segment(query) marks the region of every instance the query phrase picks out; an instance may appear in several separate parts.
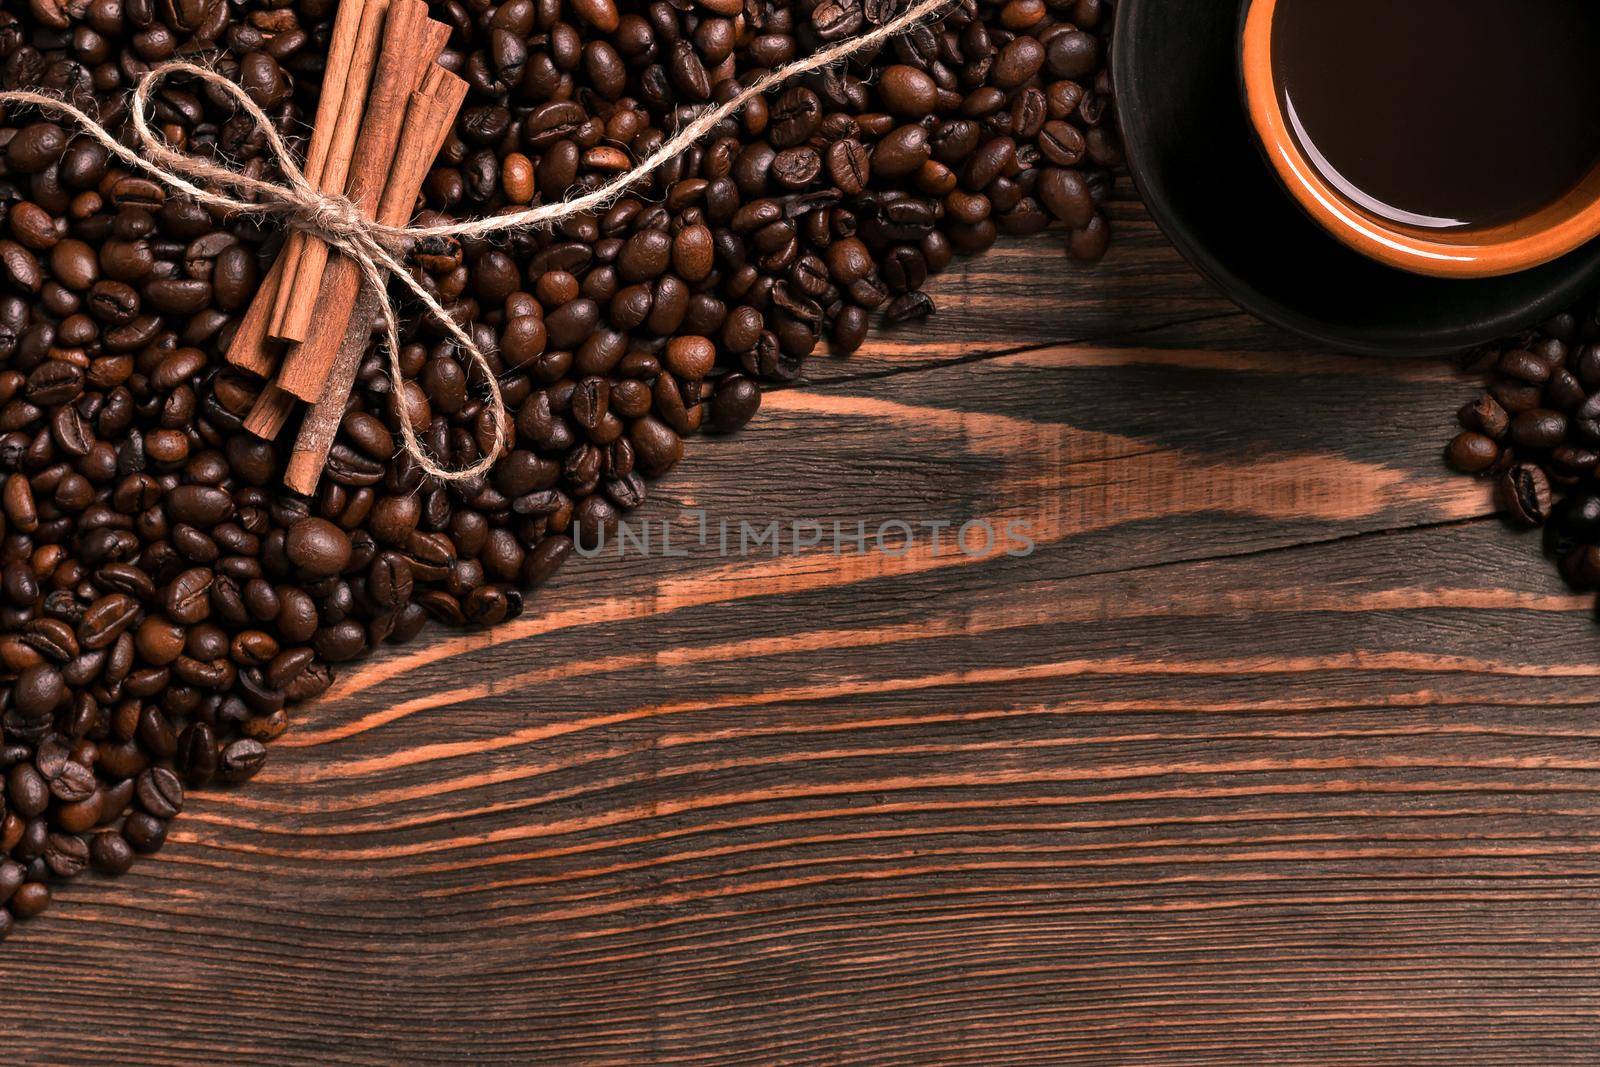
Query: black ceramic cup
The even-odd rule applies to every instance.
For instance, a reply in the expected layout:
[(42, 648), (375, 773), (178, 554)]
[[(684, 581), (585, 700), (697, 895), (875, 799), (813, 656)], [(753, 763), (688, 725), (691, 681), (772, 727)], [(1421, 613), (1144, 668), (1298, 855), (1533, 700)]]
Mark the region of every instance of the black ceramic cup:
[(1111, 61), (1130, 172), (1154, 219), (1184, 256), (1238, 305), (1272, 323), (1345, 351), (1386, 355), (1425, 355), (1460, 350), (1521, 331), (1573, 305), (1600, 280), (1600, 241), (1554, 262), (1513, 275), (1489, 279), (1440, 279), (1404, 272), (1367, 259), (1329, 235), (1302, 211), (1268, 166), (1243, 109), (1239, 63), (1242, 5), (1224, 0), (1119, 0)]

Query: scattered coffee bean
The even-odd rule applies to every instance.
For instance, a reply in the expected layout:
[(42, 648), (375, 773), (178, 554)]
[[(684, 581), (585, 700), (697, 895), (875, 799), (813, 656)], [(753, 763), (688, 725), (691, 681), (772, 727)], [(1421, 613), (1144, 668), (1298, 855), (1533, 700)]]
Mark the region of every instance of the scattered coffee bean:
[(1486, 369), (1485, 391), (1460, 409), (1457, 417), (1465, 430), (1450, 443), (1446, 458), (1455, 469), (1496, 479), (1494, 496), (1507, 520), (1521, 527), (1544, 527), (1545, 546), (1569, 584), (1582, 591), (1600, 590), (1600, 496), (1595, 478), (1600, 472), (1600, 340), (1600, 304), (1591, 304), (1551, 320), (1538, 331), (1507, 343), (1502, 350), (1469, 354), (1469, 365)]

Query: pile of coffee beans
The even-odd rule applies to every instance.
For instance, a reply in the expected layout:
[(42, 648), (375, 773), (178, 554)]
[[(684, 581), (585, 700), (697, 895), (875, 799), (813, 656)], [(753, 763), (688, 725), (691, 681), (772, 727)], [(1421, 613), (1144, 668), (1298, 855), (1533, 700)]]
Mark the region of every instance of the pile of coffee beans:
[[(220, 356), (284, 235), (211, 213), (113, 165), (101, 148), (39, 115), (0, 113), (0, 804), (0, 936), (50, 903), (50, 883), (92, 868), (113, 874), (160, 847), (189, 787), (245, 781), (258, 771), (292, 704), (326, 689), (334, 665), (416, 636), (428, 619), (483, 625), (511, 618), (572, 551), (645, 501), (646, 480), (671, 470), (694, 433), (737, 430), (758, 411), (763, 384), (793, 381), (817, 349), (844, 357), (860, 346), (872, 321), (905, 322), (935, 310), (922, 286), (958, 256), (1057, 224), (1072, 258), (1098, 260), (1110, 235), (1101, 209), (1120, 155), (1104, 69), (1109, 0), (963, 0), (945, 16), (867, 57), (758, 101), (604, 213), (498, 243), (434, 240), (414, 250), (413, 272), (495, 356), (516, 427), (515, 448), (487, 479), (448, 487), (424, 476), (395, 446), (406, 418), (445, 464), (465, 465), (488, 447), (482, 385), (434, 322), (409, 323), (402, 359), (410, 383), (394, 391), (376, 353), (365, 364), (320, 489), (307, 500), (280, 488), (287, 444), (258, 440), (240, 428), (261, 383), (224, 367)], [(728, 98), (742, 81), (894, 18), (904, 0), (440, 0), (431, 11), (455, 30), (444, 62), (468, 79), (472, 94), (426, 185), (423, 219), (476, 217), (597, 187), (658, 145), (694, 110)], [(316, 103), (335, 0), (20, 0), (0, 7), (0, 85), (60, 93), (121, 128), (126, 90), (151, 65), (175, 57), (202, 57), (243, 85), (285, 133), (303, 142)], [(173, 145), (272, 177), (261, 135), (209, 90), (174, 83), (159, 93), (157, 119)]]
[(1458, 471), (1495, 480), (1501, 510), (1509, 521), (1523, 527), (1544, 527), (1544, 546), (1575, 590), (1600, 591), (1600, 489), (1594, 480), (1600, 471), (1600, 305), (1560, 315), (1528, 335), (1469, 356), (1467, 369), (1484, 374), (1486, 389), (1458, 413), (1463, 430), (1446, 447), (1446, 461)]

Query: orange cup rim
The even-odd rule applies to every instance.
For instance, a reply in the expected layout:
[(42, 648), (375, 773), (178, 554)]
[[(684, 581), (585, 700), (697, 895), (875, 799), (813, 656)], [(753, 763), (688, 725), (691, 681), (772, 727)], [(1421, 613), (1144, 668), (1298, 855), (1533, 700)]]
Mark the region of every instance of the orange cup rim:
[(1600, 236), (1600, 165), (1574, 190), (1560, 201), (1527, 217), (1490, 228), (1436, 231), (1408, 227), (1376, 216), (1351, 203), (1308, 162), (1292, 134), (1279, 97), (1272, 61), (1272, 29), (1278, 0), (1249, 0), (1240, 47), (1240, 62), (1246, 108), (1254, 130), (1272, 166), (1290, 194), (1321, 227), (1348, 246), (1374, 260), (1413, 273), (1446, 278), (1486, 278), (1520, 272), (1557, 259)]

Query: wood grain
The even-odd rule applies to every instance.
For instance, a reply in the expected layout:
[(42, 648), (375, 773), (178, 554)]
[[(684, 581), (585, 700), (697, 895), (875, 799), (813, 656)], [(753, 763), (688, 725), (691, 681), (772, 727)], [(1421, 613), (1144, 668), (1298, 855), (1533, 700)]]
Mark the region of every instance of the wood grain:
[(1384, 363), (1310, 350), (1228, 309), (1126, 204), (1106, 272), (1091, 278), (1055, 258), (1047, 240), (1008, 246), (940, 281), (937, 319), (875, 340), (854, 360), (814, 362), (809, 382), (768, 395), (761, 419), (736, 440), (703, 439), (644, 511), (691, 540), (696, 508), (716, 521), (1018, 520), (1038, 544), (1029, 558), (933, 553), (726, 557), (694, 544), (684, 557), (576, 559), (523, 618), (487, 634), (448, 633), (352, 670), (298, 721), (249, 789), (197, 795), (162, 854), (119, 881), (85, 878), (3, 949), (8, 1064), (927, 1064), (1593, 1064), (1600, 1030), (1600, 725), (1593, 714), (1600, 666), (1590, 602), (1566, 593), (1532, 541), (1501, 528), (1481, 487), (1443, 471), (1438, 450), (1467, 386), (1443, 363)]

